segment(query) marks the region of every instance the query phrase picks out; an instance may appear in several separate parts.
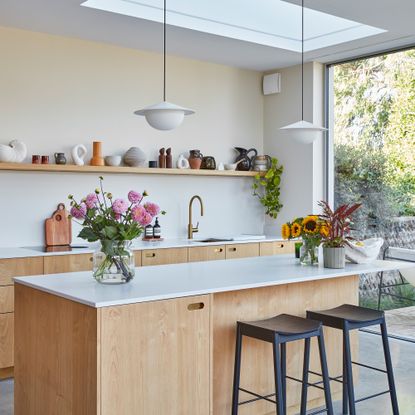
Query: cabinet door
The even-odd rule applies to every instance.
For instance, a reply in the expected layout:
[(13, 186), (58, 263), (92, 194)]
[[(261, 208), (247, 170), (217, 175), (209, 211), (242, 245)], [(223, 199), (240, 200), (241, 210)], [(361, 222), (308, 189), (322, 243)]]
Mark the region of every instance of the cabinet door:
[(210, 415), (210, 295), (133, 304), (122, 306), (100, 308), (101, 330), (101, 389), (100, 394), (102, 415), (134, 414), (157, 415)]
[(14, 287), (12, 286), (2, 286), (4, 287), (0, 287), (0, 313), (10, 313), (14, 311)]
[(20, 276), (39, 275), (43, 274), (43, 257), (32, 257), (28, 258), (0, 259), (0, 286), (13, 284), (12, 278), (15, 277)]
[(294, 255), (295, 249), (295, 242), (293, 241), (284, 241), (280, 242), (264, 242), (260, 243), (260, 256), (269, 256), (283, 254), (288, 254), (293, 253)]
[(135, 265), (136, 267), (140, 267), (142, 264), (142, 251), (134, 251)]
[(0, 368), (7, 368), (13, 366), (14, 344), (14, 313), (7, 313), (5, 314), (0, 314)]
[(254, 257), (259, 256), (259, 243), (243, 243), (241, 244), (234, 244), (226, 246), (226, 259), (232, 259), (250, 257)]
[(209, 246), (197, 247), (189, 248), (188, 253), (189, 257), (188, 261), (191, 262), (206, 261), (217, 260), (221, 260), (225, 259), (225, 245), (220, 245), (218, 246)]
[(44, 256), (44, 273), (47, 274), (63, 273), (70, 272), (85, 271), (92, 270), (93, 262), (92, 254), (70, 254), (66, 255), (62, 255)]
[(188, 259), (187, 248), (171, 248), (167, 249), (142, 250), (142, 266), (160, 265), (169, 264), (185, 263)]

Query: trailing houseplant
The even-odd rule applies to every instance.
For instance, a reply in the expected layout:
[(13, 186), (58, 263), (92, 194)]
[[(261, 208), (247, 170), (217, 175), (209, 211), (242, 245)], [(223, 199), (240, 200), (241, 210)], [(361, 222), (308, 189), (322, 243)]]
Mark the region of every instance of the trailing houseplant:
[(318, 216), (314, 215), (307, 215), (309, 216), (296, 218), (291, 222), (287, 222), (282, 225), (282, 237), (285, 239), (289, 239), (302, 238), (303, 243), (300, 249), (300, 263), (303, 265), (314, 265), (318, 264), (318, 248), (321, 242), (323, 235), (326, 231), (324, 226), (320, 221)]
[(77, 236), (90, 242), (100, 242), (100, 248), (94, 253), (93, 264), (93, 275), (98, 282), (111, 284), (129, 282), (134, 276), (134, 255), (131, 249), (131, 241), (137, 238), (143, 233), (145, 226), (152, 223), (153, 219), (160, 213), (165, 215), (165, 211), (161, 212), (159, 206), (150, 202), (144, 202), (147, 192), (140, 193), (132, 190), (128, 193), (127, 199), (114, 199), (111, 193), (104, 191), (102, 177), (100, 177), (100, 187), (85, 197), (81, 201), (77, 202), (72, 194), (68, 196), (71, 206), (70, 216), (78, 221), (84, 227)]
[(360, 203), (340, 205), (334, 212), (330, 207), (328, 203), (320, 200), (319, 205), (322, 209), (322, 213), (319, 218), (325, 229), (324, 235), (322, 237), (324, 262), (324, 266), (328, 268), (344, 268), (345, 264), (345, 248), (353, 238), (350, 236), (351, 216), (361, 205)]
[(278, 159), (274, 158), (271, 158), (271, 166), (265, 174), (266, 175), (257, 174), (254, 178), (254, 182), (252, 186), (254, 196), (258, 197), (260, 202), (265, 208), (265, 213), (275, 220), (283, 206), (280, 200), (280, 192), (281, 176), (283, 172), (283, 166), (279, 164)]

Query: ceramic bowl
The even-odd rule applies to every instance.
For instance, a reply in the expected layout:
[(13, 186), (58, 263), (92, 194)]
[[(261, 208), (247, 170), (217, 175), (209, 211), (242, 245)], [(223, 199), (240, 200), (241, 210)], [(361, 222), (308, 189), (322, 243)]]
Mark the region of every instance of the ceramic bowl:
[(226, 170), (235, 170), (238, 164), (239, 163), (233, 163), (227, 164), (228, 163), (224, 164), (225, 171)]
[(121, 164), (122, 158), (121, 156), (117, 155), (114, 155), (110, 156), (106, 156), (105, 159), (105, 164), (108, 166), (118, 166)]

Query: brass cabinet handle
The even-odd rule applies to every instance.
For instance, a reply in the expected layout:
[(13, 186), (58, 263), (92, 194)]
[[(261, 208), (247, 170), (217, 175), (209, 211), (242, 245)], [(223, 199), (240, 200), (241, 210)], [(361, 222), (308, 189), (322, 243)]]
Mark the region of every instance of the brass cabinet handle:
[(203, 302), (200, 302), (196, 303), (192, 303), (187, 306), (187, 308), (189, 311), (193, 311), (200, 310), (204, 308), (204, 304)]
[(237, 250), (237, 248), (236, 247), (233, 247), (229, 248), (229, 251), (232, 252), (236, 252)]
[(282, 242), (279, 247), (282, 248), (284, 248), (284, 244)]
[(222, 253), (223, 251), (223, 249), (221, 248), (218, 248), (214, 249), (214, 252), (217, 253)]
[(150, 253), (147, 253), (145, 254), (146, 258), (152, 258), (156, 257), (156, 253), (154, 252)]
[(91, 262), (93, 262), (93, 257), (90, 257), (89, 260)]

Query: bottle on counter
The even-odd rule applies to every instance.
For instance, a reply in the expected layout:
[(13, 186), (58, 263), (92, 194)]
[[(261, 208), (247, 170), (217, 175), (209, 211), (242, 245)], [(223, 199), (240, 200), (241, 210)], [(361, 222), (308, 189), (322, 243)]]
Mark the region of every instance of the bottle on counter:
[(158, 239), (161, 238), (161, 226), (160, 226), (158, 221), (158, 217), (157, 216), (154, 227), (153, 228), (153, 237)]
[(153, 238), (153, 226), (150, 224), (145, 227), (145, 238)]

